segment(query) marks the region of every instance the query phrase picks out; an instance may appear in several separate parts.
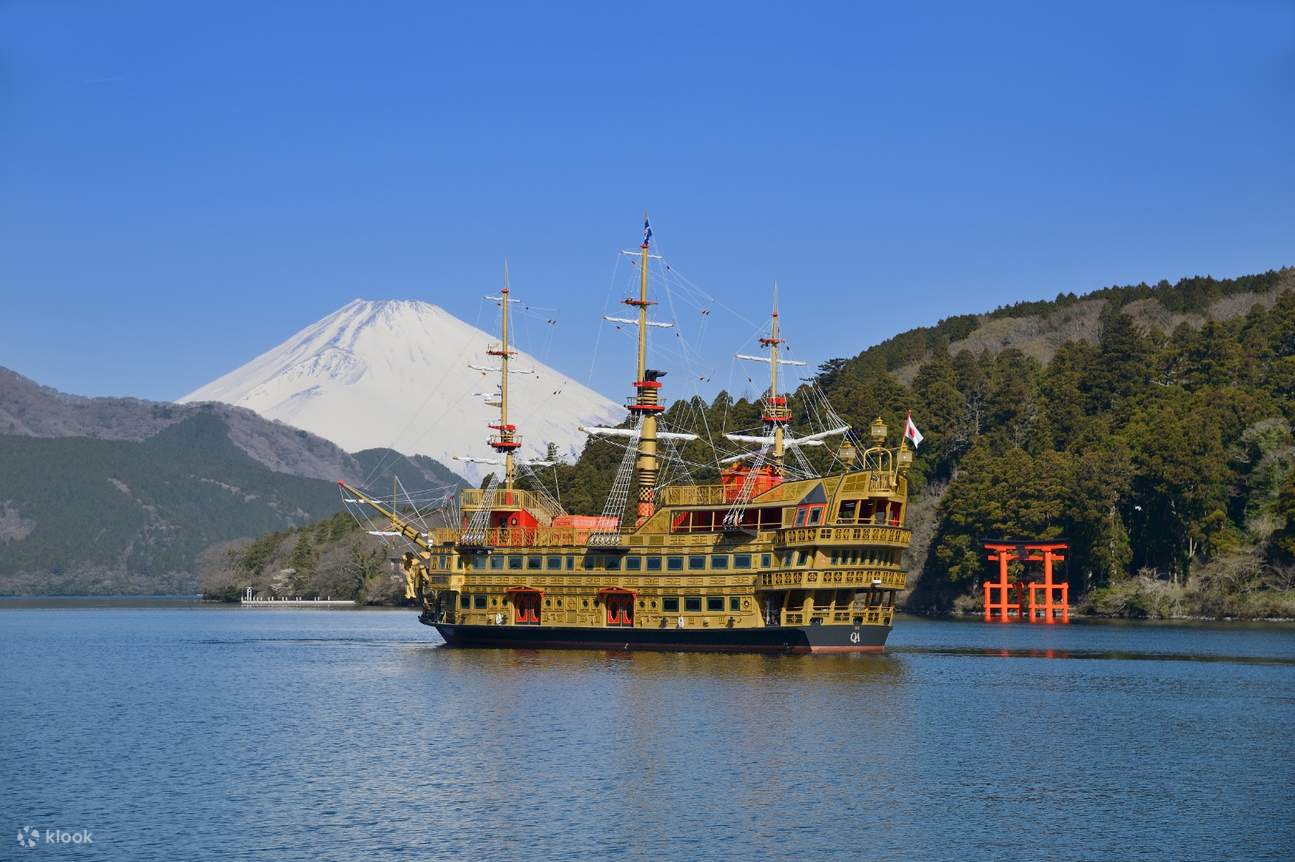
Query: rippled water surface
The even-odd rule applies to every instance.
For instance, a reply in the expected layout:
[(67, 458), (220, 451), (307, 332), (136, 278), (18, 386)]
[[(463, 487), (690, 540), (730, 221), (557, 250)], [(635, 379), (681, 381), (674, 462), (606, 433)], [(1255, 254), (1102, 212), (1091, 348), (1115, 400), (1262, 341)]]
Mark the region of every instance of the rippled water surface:
[[(407, 611), (248, 610), (202, 606), (0, 602), (0, 809), (7, 818), (0, 860), (99, 856), (134, 860), (440, 858), (519, 860), (633, 858), (1068, 859), (1295, 860), (1295, 629), (1279, 626), (1078, 625), (1054, 627), (898, 620), (888, 653), (880, 656), (753, 656), (588, 652), (452, 651)], [(24, 826), (91, 830), (93, 846), (17, 847), (12, 834)]]

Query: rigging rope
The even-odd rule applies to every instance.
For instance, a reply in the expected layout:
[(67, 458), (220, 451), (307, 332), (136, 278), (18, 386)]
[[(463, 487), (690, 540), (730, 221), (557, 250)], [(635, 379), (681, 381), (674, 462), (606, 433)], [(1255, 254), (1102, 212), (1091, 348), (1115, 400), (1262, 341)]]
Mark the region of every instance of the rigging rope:
[(621, 523), (624, 519), (631, 484), (638, 443), (642, 432), (642, 417), (640, 416), (634, 426), (616, 475), (603, 508), (602, 517), (589, 536), (589, 544), (610, 544), (618, 539)]

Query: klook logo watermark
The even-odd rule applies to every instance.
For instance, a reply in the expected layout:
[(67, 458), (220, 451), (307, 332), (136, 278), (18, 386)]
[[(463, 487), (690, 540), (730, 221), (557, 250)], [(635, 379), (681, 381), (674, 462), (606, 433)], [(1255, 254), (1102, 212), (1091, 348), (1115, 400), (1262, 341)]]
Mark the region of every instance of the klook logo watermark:
[(17, 835), (17, 841), (20, 846), (26, 848), (34, 848), (40, 845), (58, 846), (63, 845), (90, 845), (94, 843), (92, 833), (86, 829), (75, 830), (57, 829), (49, 829), (41, 830), (33, 826), (19, 828)]

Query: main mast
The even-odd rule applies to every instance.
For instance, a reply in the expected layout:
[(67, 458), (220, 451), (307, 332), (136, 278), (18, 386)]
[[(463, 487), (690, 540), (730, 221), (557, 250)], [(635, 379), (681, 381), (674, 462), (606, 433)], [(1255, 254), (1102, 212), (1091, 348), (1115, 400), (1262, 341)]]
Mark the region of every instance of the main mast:
[(489, 349), (486, 353), (500, 358), (500, 418), (497, 424), (492, 423), (488, 426), (499, 433), (490, 437), (489, 444), (497, 452), (503, 455), (505, 476), (504, 485), (506, 491), (513, 491), (515, 479), (515, 462), (514, 453), (521, 445), (521, 440), (516, 434), (516, 425), (510, 424), (508, 411), (509, 395), (509, 362), (513, 352), (509, 346), (509, 317), (510, 293), (507, 260), (504, 264), (504, 281), (500, 297), (501, 313), (501, 342), (498, 349)]
[(655, 512), (655, 489), (658, 472), (657, 443), (657, 416), (664, 408), (657, 395), (661, 386), (659, 379), (664, 373), (646, 367), (646, 358), (648, 319), (648, 307), (654, 303), (648, 300), (648, 271), (651, 230), (649, 222), (645, 215), (643, 240), (640, 249), (640, 276), (639, 295), (637, 299), (624, 299), (623, 303), (637, 308), (638, 342), (635, 387), (635, 401), (628, 406), (629, 411), (640, 419), (641, 424), (635, 463), (637, 494), (636, 524), (642, 524)]

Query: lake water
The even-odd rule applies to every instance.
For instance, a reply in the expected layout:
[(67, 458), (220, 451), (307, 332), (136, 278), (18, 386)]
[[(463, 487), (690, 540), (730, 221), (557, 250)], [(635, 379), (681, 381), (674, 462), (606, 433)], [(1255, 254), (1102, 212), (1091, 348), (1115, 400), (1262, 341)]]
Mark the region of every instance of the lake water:
[[(626, 859), (1295, 860), (1295, 628), (1276, 626), (1075, 625), (1051, 627), (900, 619), (884, 656), (784, 656), (448, 650), (410, 611), (245, 610), (223, 606), (0, 602), (0, 809), (6, 817), (0, 859), (103, 857), (135, 860), (445, 858), (516, 860)], [(94, 844), (20, 847), (12, 836), (23, 827), (89, 832)]]

